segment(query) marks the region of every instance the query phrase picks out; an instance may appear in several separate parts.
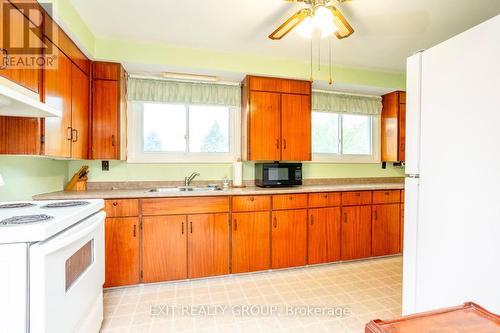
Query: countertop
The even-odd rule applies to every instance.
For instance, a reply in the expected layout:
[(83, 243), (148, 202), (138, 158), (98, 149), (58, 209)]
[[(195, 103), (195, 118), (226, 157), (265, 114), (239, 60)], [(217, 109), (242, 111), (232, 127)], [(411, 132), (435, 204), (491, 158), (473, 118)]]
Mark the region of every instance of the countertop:
[(294, 187), (278, 188), (261, 188), (253, 186), (242, 188), (233, 188), (226, 190), (208, 191), (148, 192), (148, 189), (136, 189), (132, 190), (128, 189), (112, 190), (90, 190), (82, 192), (67, 192), (63, 191), (47, 193), (34, 196), (33, 200), (52, 200), (75, 199), (92, 199), (96, 198), (111, 199), (144, 198), (173, 197), (180, 197), (227, 196), (250, 195), (283, 194), (325, 192), (352, 191), (386, 190), (391, 189), (404, 189), (404, 183), (371, 183), (354, 184), (330, 185), (306, 185)]

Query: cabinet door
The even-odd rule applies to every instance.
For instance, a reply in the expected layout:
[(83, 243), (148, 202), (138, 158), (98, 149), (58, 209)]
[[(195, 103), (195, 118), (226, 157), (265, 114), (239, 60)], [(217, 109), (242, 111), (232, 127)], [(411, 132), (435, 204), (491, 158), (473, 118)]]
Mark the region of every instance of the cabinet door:
[(185, 215), (170, 216), (144, 217), (142, 221), (142, 244), (143, 266), (143, 282), (156, 282), (183, 279), (187, 278), (187, 219)]
[(41, 153), (41, 118), (14, 117), (6, 116), (0, 116), (0, 154), (20, 154), (37, 155)]
[[(52, 44), (53, 54), (57, 56), (57, 66), (44, 68), (44, 89), (45, 103), (53, 107), (62, 111), (62, 116), (45, 118), (45, 155), (57, 157), (71, 157), (71, 125), (72, 73), (72, 64), (69, 58), (62, 53), (56, 46)], [(45, 40), (47, 44), (51, 43), (46, 37)]]
[(287, 161), (304, 161), (311, 160), (311, 100), (309, 95), (281, 94), (281, 117), (282, 139), (282, 154), (281, 159)]
[(400, 104), (399, 113), (399, 152), (398, 150), (399, 157), (399, 161), (405, 161), (405, 153), (406, 131), (406, 104)]
[(340, 260), (340, 241), (341, 237), (340, 233), (341, 227), (340, 223), (341, 211), (339, 207), (330, 208), (309, 209), (309, 216), (308, 241), (308, 264), (316, 264), (336, 261)]
[(267, 160), (276, 161), (281, 159), (280, 132), (280, 93), (260, 92), (250, 91), (250, 107), (248, 135), (249, 155), (248, 160)]
[(343, 221), (341, 229), (341, 256), (342, 260), (347, 260), (371, 257), (371, 206), (367, 205), (368, 206), (362, 206), (342, 207)]
[(111, 287), (135, 284), (140, 283), (139, 256), (139, 222), (138, 218), (107, 218), (105, 224), (105, 282), (104, 287)]
[(307, 209), (298, 210), (276, 211), (272, 213), (272, 268), (281, 268), (297, 266), (304, 266), (307, 262), (306, 258), (307, 250)]
[[(22, 13), (6, 0), (1, 0), (0, 16), (2, 20), (0, 27), (0, 48), (5, 50), (8, 53), (0, 52), (0, 69), (6, 65), (4, 60), (6, 55), (8, 59), (12, 59), (24, 56), (29, 57), (33, 55), (42, 55), (42, 42), (38, 36), (40, 36), (40, 29), (34, 27)], [(41, 79), (41, 70), (32, 66), (24, 66), (19, 61), (14, 67), (10, 66), (0, 70), (0, 75), (26, 88), (38, 93)], [(4, 39), (9, 28), (9, 35), (10, 41)], [(12, 47), (19, 48), (19, 51), (13, 50)], [(2, 21), (8, 16), (8, 21)]]
[(229, 222), (227, 213), (221, 213), (219, 214), (210, 214), (188, 215), (188, 278), (195, 278), (208, 276), (229, 274)]
[(99, 80), (93, 80), (92, 101), (92, 159), (108, 159), (110, 160), (119, 159), (119, 124), (118, 120), (119, 112), (119, 81)]
[(89, 77), (74, 64), (72, 64), (72, 131), (73, 129), (72, 138), (72, 158), (79, 159), (88, 159), (89, 141), (89, 123), (90, 101), (90, 82)]
[(270, 212), (232, 213), (232, 273), (238, 273), (265, 270), (270, 268)]
[(372, 208), (372, 255), (375, 256), (389, 255), (398, 253), (400, 249), (400, 203), (394, 204), (374, 205)]

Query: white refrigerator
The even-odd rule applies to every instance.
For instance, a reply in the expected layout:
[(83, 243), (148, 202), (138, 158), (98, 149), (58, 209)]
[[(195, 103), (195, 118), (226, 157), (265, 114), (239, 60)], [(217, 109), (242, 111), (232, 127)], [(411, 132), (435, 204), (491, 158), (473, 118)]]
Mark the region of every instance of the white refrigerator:
[(500, 313), (500, 15), (485, 22), (428, 50), (419, 52), (407, 60), (407, 102), (405, 206), (405, 226), (403, 264), (403, 315), (456, 305), (469, 301), (473, 301), (496, 313)]

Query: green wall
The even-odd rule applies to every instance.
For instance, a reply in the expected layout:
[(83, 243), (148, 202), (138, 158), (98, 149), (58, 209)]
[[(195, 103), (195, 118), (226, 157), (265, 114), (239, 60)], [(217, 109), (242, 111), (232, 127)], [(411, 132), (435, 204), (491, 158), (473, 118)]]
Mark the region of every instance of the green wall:
[(68, 165), (68, 161), (55, 160), (41, 157), (9, 156), (0, 156), (0, 173), (3, 177), (6, 186), (0, 187), (0, 201), (21, 200), (30, 200), (33, 195), (48, 192), (62, 190), (65, 183)]
[[(101, 171), (101, 161), (70, 161), (68, 169), (68, 179), (84, 164), (89, 165), (91, 171), (89, 175), (89, 181), (179, 181), (192, 172), (196, 171), (200, 173), (199, 180), (222, 180), (226, 175), (230, 180), (232, 177), (232, 165), (227, 163), (221, 164), (135, 164), (118, 161), (110, 161), (110, 171)], [(310, 179), (317, 178), (353, 178), (376, 177), (404, 177), (404, 169), (390, 166), (386, 169), (382, 169), (380, 164), (334, 164), (312, 163), (304, 163), (304, 178)], [(244, 171), (243, 176), (245, 180), (254, 180), (254, 170), (253, 163), (244, 163)]]

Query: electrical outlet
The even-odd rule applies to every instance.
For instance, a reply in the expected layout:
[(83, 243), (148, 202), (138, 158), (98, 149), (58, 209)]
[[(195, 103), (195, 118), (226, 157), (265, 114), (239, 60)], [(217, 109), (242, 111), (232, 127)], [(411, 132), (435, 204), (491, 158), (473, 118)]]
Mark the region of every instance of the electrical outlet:
[(109, 171), (109, 161), (105, 160), (107, 161), (102, 161), (102, 171)]

